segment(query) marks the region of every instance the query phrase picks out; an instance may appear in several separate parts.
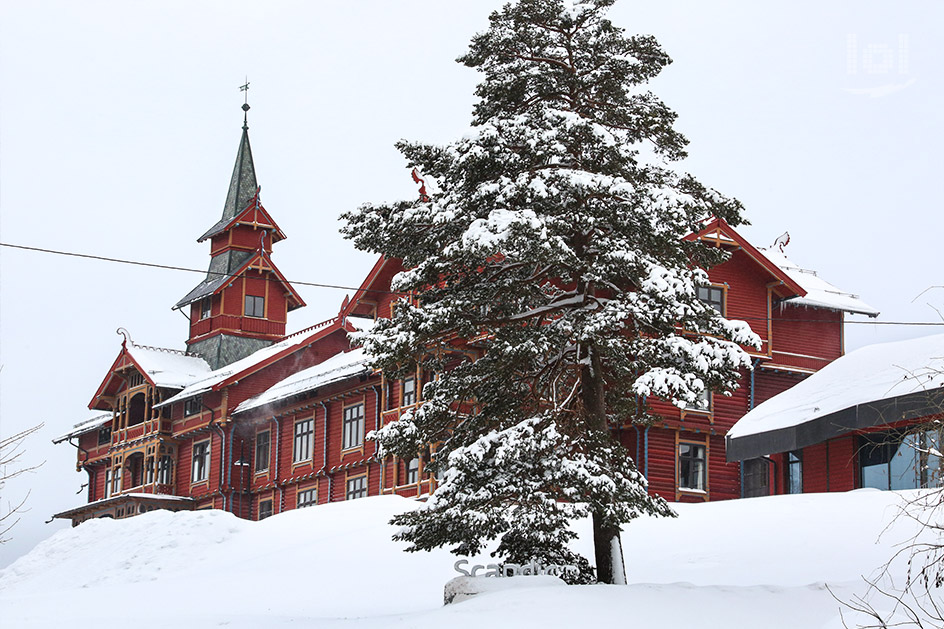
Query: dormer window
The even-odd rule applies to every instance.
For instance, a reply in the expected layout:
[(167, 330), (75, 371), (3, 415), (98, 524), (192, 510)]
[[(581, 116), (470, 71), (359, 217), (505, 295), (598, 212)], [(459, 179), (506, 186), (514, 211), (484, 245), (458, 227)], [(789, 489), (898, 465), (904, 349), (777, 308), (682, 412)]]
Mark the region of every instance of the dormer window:
[(260, 318), (264, 318), (264, 297), (261, 296), (245, 295), (245, 316)]
[(205, 319), (211, 317), (212, 305), (212, 297), (204, 297), (200, 302), (200, 320)]

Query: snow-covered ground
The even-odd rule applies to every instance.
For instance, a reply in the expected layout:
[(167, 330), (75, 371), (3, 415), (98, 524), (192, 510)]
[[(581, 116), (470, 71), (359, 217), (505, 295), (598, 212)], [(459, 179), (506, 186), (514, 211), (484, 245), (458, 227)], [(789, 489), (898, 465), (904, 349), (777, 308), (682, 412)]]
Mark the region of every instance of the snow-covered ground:
[[(447, 627), (454, 629), (489, 627), (584, 627), (611, 626), (675, 628), (841, 628), (840, 605), (825, 587), (843, 599), (864, 591), (862, 576), (871, 576), (895, 552), (897, 544), (915, 535), (916, 526), (908, 518), (895, 518), (903, 501), (917, 494), (861, 490), (848, 493), (771, 497), (695, 505), (677, 505), (679, 517), (673, 520), (641, 520), (628, 525), (623, 536), (630, 586), (526, 587), (528, 576), (509, 579), (523, 585), (443, 607), (443, 585), (454, 576), (455, 557), (444, 551), (409, 555), (390, 539), (389, 517), (417, 504), (397, 497), (377, 497), (288, 512), (261, 522), (243, 521), (220, 511), (173, 513), (158, 511), (126, 520), (96, 520), (57, 533), (0, 573), (0, 624), (6, 629), (85, 626), (188, 629), (192, 627)], [(577, 542), (579, 551), (590, 556), (587, 523), (577, 523), (584, 536)], [(892, 565), (892, 575), (902, 579), (904, 561)], [(471, 563), (488, 563), (482, 556)]]

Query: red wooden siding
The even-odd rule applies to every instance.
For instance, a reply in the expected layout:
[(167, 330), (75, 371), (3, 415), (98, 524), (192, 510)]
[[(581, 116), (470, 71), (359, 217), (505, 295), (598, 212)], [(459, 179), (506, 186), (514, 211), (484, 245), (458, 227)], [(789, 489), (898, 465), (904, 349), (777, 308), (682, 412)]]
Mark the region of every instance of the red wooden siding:
[(772, 315), (773, 341), (772, 363), (793, 366), (813, 370), (817, 370), (842, 355), (842, 326), (843, 316), (840, 312), (796, 306), (783, 305), (774, 308)]
[[(741, 250), (734, 252), (728, 261), (709, 270), (709, 277), (712, 283), (726, 285), (726, 318), (745, 320), (756, 334), (765, 342), (768, 338), (767, 322), (768, 302), (768, 293), (766, 285), (771, 281), (771, 276)], [(761, 351), (766, 352), (768, 348), (766, 342)]]

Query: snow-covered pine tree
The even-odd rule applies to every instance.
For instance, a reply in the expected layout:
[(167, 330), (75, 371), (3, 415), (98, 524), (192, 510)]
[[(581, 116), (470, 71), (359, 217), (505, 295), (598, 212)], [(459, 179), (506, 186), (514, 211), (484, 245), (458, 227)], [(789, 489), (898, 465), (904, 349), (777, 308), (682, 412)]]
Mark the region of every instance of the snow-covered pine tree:
[[(417, 510), (397, 516), (398, 538), (412, 543), (410, 551), (449, 545), (456, 554), (476, 554), (487, 540), (500, 539), (496, 554), (506, 560), (578, 563), (589, 572), (588, 563), (569, 549), (571, 518), (592, 515), (597, 579), (609, 583), (625, 583), (619, 526), (642, 514), (673, 515), (662, 498), (649, 496), (645, 480), (609, 430), (620, 421), (648, 422), (647, 395), (693, 404), (706, 388), (730, 391), (749, 362), (739, 345), (760, 342), (744, 322), (730, 322), (697, 299), (696, 287), (708, 284), (705, 269), (726, 259), (721, 250), (689, 237), (713, 214), (734, 225), (742, 222), (740, 204), (671, 169), (671, 163), (684, 157), (685, 138), (673, 128), (675, 114), (643, 86), (671, 61), (652, 36), (628, 36), (604, 17), (614, 0), (519, 0), (490, 15), (489, 30), (476, 36), (460, 62), (483, 73), (470, 135), (443, 147), (403, 141), (397, 145), (409, 163), (439, 183), (428, 200), (364, 206), (345, 215), (344, 233), (362, 249), (401, 259), (408, 270), (395, 277), (393, 289), (420, 295), (419, 303), (397, 308), (392, 319), (380, 321), (362, 340), (378, 366), (393, 377), (421, 367), (439, 375), (422, 389), (423, 406), (373, 434), (384, 452), (410, 459), (431, 444), (437, 449), (432, 464), (441, 482), (433, 496)], [(458, 339), (477, 339), (478, 360), (454, 361)]]

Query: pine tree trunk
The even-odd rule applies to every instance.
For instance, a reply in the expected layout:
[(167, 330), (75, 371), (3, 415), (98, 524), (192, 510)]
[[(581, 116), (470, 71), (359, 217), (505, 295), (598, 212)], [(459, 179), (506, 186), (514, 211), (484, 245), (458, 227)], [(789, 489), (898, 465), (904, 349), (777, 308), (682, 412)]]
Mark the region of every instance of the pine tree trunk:
[[(593, 509), (592, 514), (594, 550), (598, 582), (613, 584), (625, 584), (625, 572), (623, 560), (619, 526), (605, 523), (605, 515), (601, 509)], [(608, 430), (604, 392), (604, 382), (601, 376), (601, 366), (599, 356), (590, 348), (586, 348), (590, 365), (584, 364), (581, 370), (581, 389), (588, 431), (595, 432), (604, 432)]]
[(592, 515), (595, 559), (597, 570), (597, 580), (602, 583), (617, 584), (626, 584), (625, 578), (621, 543), (619, 535), (620, 531), (619, 526), (608, 526), (604, 524), (600, 513), (595, 511)]

